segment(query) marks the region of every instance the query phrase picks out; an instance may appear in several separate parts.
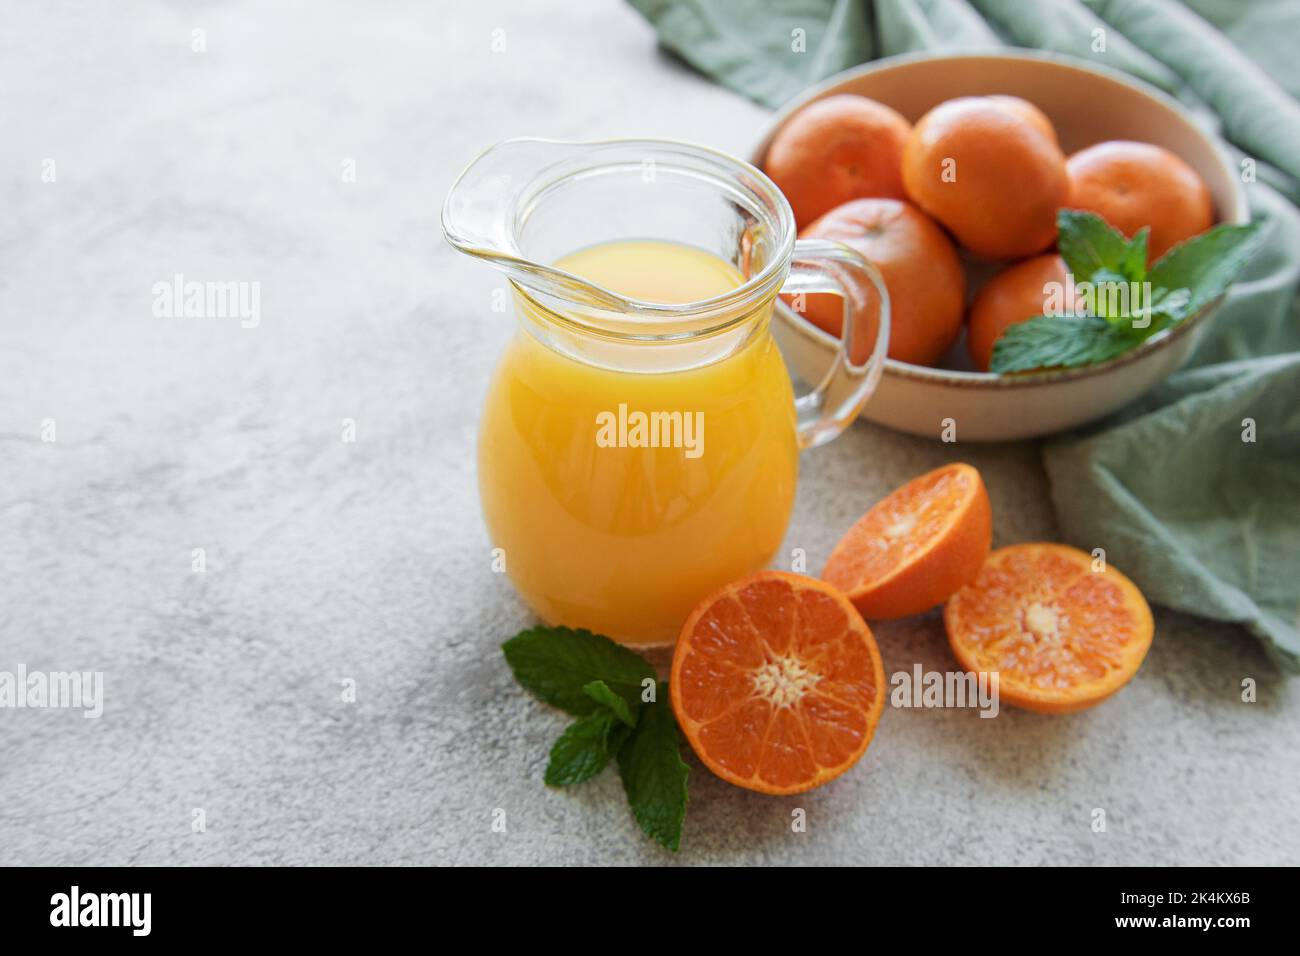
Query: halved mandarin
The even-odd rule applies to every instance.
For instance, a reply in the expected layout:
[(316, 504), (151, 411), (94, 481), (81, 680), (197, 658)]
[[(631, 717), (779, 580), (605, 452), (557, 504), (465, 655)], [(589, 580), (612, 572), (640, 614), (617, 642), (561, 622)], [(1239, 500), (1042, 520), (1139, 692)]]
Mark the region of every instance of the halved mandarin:
[(871, 631), (850, 602), (832, 586), (807, 576), (767, 570), (736, 581), (705, 599), (685, 622), (675, 648), (670, 680), (670, 697), (680, 728), (702, 762), (717, 775), (736, 785), (767, 794), (794, 794), (819, 786), (854, 766), (868, 747), (882, 712), (886, 690), (882, 661)]
[(1137, 587), (1118, 570), (1073, 547), (1046, 543), (1026, 543), (993, 551), (976, 581), (954, 594), (945, 607), (944, 620), (951, 648), (966, 671), (998, 673), (1000, 698), (1016, 706), (1045, 713), (1064, 713), (1092, 707), (1117, 691), (1136, 674), (1150, 647), (1155, 627), (1149, 605)]
[(870, 509), (838, 542), (820, 577), (843, 591), (866, 618), (877, 620), (891, 619), (919, 613), (945, 601), (952, 593), (975, 578), (990, 551), (993, 521), (988, 496), (979, 472), (969, 464), (953, 463), (926, 473), (896, 489)]

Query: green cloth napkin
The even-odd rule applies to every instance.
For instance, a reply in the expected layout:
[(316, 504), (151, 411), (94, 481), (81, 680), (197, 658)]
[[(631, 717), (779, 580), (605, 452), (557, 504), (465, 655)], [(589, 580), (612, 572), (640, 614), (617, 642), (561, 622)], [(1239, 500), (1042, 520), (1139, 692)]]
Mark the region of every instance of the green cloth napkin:
[[(934, 0), (629, 0), (657, 29), (661, 44), (707, 75), (766, 105), (777, 106), (815, 81), (876, 57), (926, 50), (945, 53), (1021, 45), (1069, 54), (1125, 71), (1175, 96), (1219, 132), (1233, 153), (1256, 160), (1257, 180), (1247, 185), (1253, 216), (1269, 224), (1265, 247), (1235, 285), (1185, 368), (1124, 411), (1086, 430), (1047, 441), (1041, 446), (1064, 539), (1089, 550), (1100, 546), (1156, 603), (1215, 620), (1238, 622), (1262, 639), (1274, 658), (1288, 671), (1300, 670), (1300, 282), (1300, 111), (1296, 37), (1300, 36), (1300, 1), (1244, 2), (1229, 0)], [(1105, 53), (1093, 52), (1094, 30), (1105, 30)]]

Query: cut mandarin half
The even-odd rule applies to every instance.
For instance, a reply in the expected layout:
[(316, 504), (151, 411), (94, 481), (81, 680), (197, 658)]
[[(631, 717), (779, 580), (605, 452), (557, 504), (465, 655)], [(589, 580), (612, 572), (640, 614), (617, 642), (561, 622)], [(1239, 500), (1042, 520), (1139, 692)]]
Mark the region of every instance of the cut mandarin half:
[(1065, 713), (1092, 707), (1117, 691), (1135, 675), (1150, 647), (1154, 628), (1151, 610), (1139, 589), (1121, 573), (1078, 549), (1058, 544), (1028, 543), (995, 550), (976, 580), (953, 595), (945, 607), (945, 625), (952, 650), (966, 671), (998, 673), (1000, 699), (1017, 706), (1044, 713)]
[(670, 681), (670, 698), (681, 729), (702, 762), (717, 775), (738, 786), (773, 795), (795, 794), (821, 785), (852, 767), (867, 749), (882, 712), (885, 695), (883, 664), (871, 631), (849, 601), (833, 587), (810, 577), (768, 570), (736, 581), (705, 599), (686, 620), (675, 648)]
[(923, 475), (898, 488), (874, 506), (840, 539), (820, 577), (841, 590), (867, 619), (891, 619), (919, 613), (945, 601), (952, 593), (975, 578), (987, 557), (991, 544), (992, 520), (989, 499), (979, 472), (969, 464), (953, 463)]

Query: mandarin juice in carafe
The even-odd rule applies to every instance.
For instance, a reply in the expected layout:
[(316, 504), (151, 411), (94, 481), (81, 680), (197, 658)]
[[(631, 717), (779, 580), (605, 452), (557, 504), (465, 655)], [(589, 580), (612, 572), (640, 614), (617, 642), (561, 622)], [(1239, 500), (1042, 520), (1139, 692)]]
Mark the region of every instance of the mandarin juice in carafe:
[[(769, 330), (771, 300), (756, 305), (748, 336), (728, 353), (696, 367), (627, 370), (559, 355), (523, 327), (507, 348), (489, 391), (479, 438), (479, 480), (484, 511), (494, 545), (505, 550), (507, 573), (523, 596), (544, 619), (590, 629), (632, 643), (667, 643), (702, 595), (742, 575), (766, 566), (781, 542), (793, 503), (798, 455), (794, 402), (790, 381)], [(609, 242), (564, 256), (555, 266), (619, 293), (648, 301), (679, 304), (711, 298), (742, 285), (742, 277), (733, 266), (702, 250), (664, 241)], [(525, 295), (520, 304), (525, 313), (533, 311)]]
[[(762, 173), (739, 160), (690, 144), (651, 140), (572, 143), (514, 139), (486, 151), (461, 174), (443, 206), (443, 230), (455, 248), (490, 262), (510, 275), (518, 323), (490, 383), (479, 428), (478, 480), (489, 536), (519, 594), (546, 623), (585, 628), (633, 645), (670, 644), (694, 605), (720, 586), (768, 565), (781, 545), (794, 500), (799, 450), (831, 439), (854, 417), (878, 380), (888, 337), (888, 297), (876, 270), (846, 246), (821, 240), (797, 241), (789, 205)], [(851, 321), (822, 381), (796, 399), (776, 334), (807, 334), (777, 303), (778, 292), (835, 292), (860, 309), (872, 289), (879, 300), (873, 342), (855, 342)]]

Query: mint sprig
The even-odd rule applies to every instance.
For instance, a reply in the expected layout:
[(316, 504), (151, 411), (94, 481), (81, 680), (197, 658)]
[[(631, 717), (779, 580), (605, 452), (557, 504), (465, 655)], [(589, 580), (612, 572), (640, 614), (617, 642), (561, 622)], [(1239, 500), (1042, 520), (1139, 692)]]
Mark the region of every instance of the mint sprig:
[(520, 683), (543, 700), (577, 717), (553, 745), (544, 779), (549, 786), (566, 787), (589, 780), (615, 759), (633, 815), (645, 833), (673, 852), (678, 850), (687, 801), (687, 766), (680, 757), (680, 734), (668, 697), (667, 684), (658, 681), (654, 670), (644, 658), (601, 635), (560, 627), (538, 627), (521, 632), (502, 645), (508, 663)]
[[(1058, 212), (1058, 249), (1075, 283), (1087, 283), (1095, 293), (1081, 315), (1040, 316), (1009, 326), (995, 343), (989, 369), (998, 373), (1077, 367), (1103, 362), (1129, 351), (1156, 333), (1187, 318), (1223, 293), (1258, 249), (1262, 236), (1261, 224), (1220, 225), (1174, 247), (1147, 270), (1147, 229), (1142, 229), (1130, 240), (1093, 213), (1063, 209)], [(1126, 296), (1113, 298), (1104, 292), (1124, 283)]]

